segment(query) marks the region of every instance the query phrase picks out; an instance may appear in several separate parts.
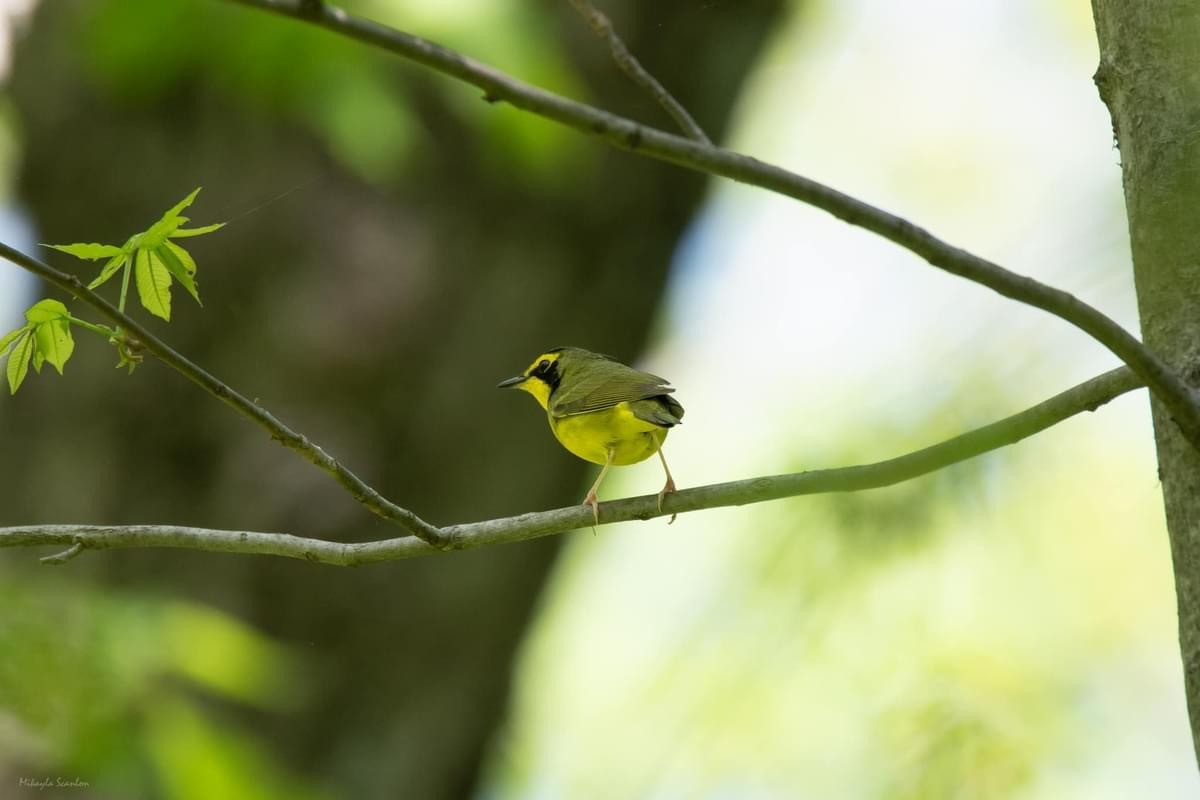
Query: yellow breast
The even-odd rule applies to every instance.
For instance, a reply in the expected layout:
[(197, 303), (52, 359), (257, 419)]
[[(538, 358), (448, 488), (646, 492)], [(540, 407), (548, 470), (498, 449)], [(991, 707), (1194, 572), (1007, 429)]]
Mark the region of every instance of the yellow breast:
[(613, 465), (630, 465), (641, 461), (656, 453), (667, 435), (667, 430), (639, 418), (632, 413), (626, 401), (611, 408), (595, 412), (559, 417), (549, 416), (550, 425), (555, 436), (568, 451), (585, 460), (602, 465), (606, 463), (609, 449), (614, 451)]

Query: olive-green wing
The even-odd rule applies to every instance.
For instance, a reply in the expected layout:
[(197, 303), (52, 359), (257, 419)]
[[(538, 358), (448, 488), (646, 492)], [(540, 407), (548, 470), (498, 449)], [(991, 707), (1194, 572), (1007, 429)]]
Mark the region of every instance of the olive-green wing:
[(630, 403), (630, 408), (634, 415), (643, 420), (664, 428), (669, 428), (681, 423), (684, 412), (682, 405), (674, 398), (666, 394), (635, 401)]
[(616, 362), (596, 359), (578, 374), (566, 374), (550, 399), (550, 413), (557, 417), (593, 412), (610, 408), (622, 402), (633, 402), (667, 394), (674, 391), (663, 378), (636, 370)]

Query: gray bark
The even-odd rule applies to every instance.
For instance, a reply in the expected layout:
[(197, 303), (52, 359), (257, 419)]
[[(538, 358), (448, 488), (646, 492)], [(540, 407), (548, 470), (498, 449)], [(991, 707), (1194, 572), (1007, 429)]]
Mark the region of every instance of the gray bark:
[[(1200, 222), (1196, 216), (1200, 198), (1200, 6), (1193, 0), (1092, 0), (1101, 55), (1096, 82), (1112, 116), (1114, 134), (1119, 145), (1142, 333), (1145, 343), (1195, 387), (1200, 380)], [(1200, 454), (1184, 438), (1162, 404), (1155, 400), (1152, 407), (1159, 465), (1175, 576), (1181, 652), (1194, 747), (1200, 740)]]

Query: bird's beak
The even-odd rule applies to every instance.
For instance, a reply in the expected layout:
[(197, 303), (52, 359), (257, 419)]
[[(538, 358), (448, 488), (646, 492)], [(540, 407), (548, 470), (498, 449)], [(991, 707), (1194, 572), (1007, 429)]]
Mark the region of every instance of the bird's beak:
[(508, 388), (517, 387), (526, 380), (526, 376), (521, 375), (519, 376), (513, 377), (500, 382), (497, 386), (497, 388)]

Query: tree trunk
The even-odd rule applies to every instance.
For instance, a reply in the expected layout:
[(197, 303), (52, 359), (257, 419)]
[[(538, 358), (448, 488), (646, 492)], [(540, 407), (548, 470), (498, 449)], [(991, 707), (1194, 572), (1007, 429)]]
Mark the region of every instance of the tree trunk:
[[(1100, 63), (1095, 80), (1112, 116), (1114, 134), (1120, 149), (1138, 303), (1144, 342), (1196, 387), (1200, 380), (1200, 163), (1200, 5), (1193, 0), (1092, 0), (1100, 50)], [(1158, 458), (1173, 560), (1185, 685), (1194, 746), (1200, 745), (1200, 454), (1187, 443), (1163, 405), (1151, 400)]]

